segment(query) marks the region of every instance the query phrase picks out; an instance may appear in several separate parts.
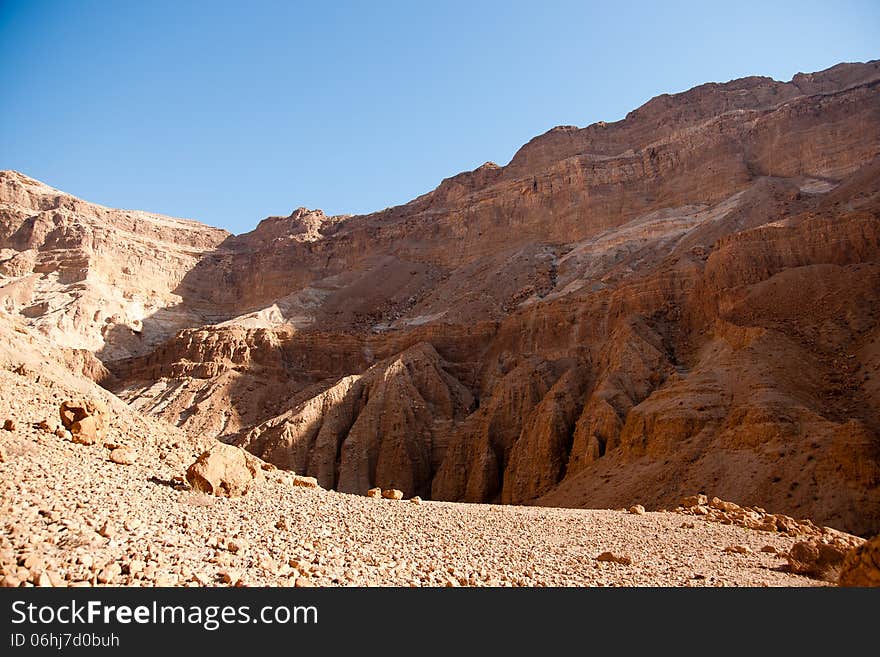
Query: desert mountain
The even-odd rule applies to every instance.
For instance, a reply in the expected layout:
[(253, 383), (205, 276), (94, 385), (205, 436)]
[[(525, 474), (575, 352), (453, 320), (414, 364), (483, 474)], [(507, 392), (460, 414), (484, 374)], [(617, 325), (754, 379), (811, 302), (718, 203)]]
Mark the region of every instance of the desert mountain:
[(669, 506), (698, 490), (746, 505), (759, 505), (864, 535), (880, 528), (880, 62), (842, 65), (782, 82), (758, 76), (657, 97), (618, 122), (555, 128), (524, 145), (506, 167), (490, 163), (450, 178), (410, 203), (370, 215), (330, 217), (308, 208), (262, 221), (253, 232), (237, 236), (191, 221), (95, 206), (12, 171), (0, 172), (0, 305), (30, 330), (65, 350), (64, 360), (137, 408), (199, 437), (216, 437), (345, 493), (392, 487), (436, 500), (594, 507)]

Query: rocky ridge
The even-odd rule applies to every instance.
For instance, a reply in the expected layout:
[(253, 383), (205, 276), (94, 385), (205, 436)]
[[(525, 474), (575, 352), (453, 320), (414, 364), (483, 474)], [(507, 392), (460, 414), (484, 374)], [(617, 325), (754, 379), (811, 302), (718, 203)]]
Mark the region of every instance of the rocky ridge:
[[(553, 130), (524, 146), (507, 166), (486, 165), (443, 181), (437, 189), (403, 206), (361, 217), (332, 217), (303, 208), (235, 237), (194, 224), (99, 209), (11, 172), (3, 173), (0, 298), (27, 326), (69, 349), (63, 358), (143, 412), (165, 419), (193, 436), (215, 436), (327, 486), (358, 493), (395, 487), (428, 499), (617, 508), (639, 501), (649, 509), (671, 508), (695, 489), (864, 535), (880, 531), (880, 331), (876, 312), (880, 275), (880, 107), (878, 62), (843, 65), (783, 82), (753, 77), (657, 98), (616, 123)], [(148, 273), (123, 285), (119, 319), (95, 313), (90, 296), (103, 285), (120, 286), (130, 262)], [(137, 286), (148, 279), (159, 292), (146, 305)], [(112, 250), (122, 254), (114, 265), (100, 258)]]

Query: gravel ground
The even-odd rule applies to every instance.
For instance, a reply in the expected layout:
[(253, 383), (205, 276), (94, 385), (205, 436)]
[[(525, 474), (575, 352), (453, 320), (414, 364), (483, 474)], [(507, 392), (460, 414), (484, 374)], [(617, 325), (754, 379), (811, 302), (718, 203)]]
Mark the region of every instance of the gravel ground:
[[(49, 376), (0, 370), (0, 421), (14, 417), (15, 430), (0, 432), (5, 461), (0, 464), (0, 566), (7, 585), (108, 585), (441, 586), (816, 586), (828, 583), (781, 571), (784, 558), (759, 550), (766, 545), (785, 553), (797, 539), (670, 512), (635, 514), (612, 510), (582, 510), (386, 500), (293, 486), (290, 473), (273, 471), (244, 497), (231, 499), (210, 497), (175, 482), (202, 447), (172, 426), (142, 417), (107, 395), (113, 415), (108, 440), (133, 447), (139, 455), (134, 465), (113, 464), (104, 445), (83, 446), (34, 425), (43, 420), (56, 423), (59, 401), (78, 392)], [(631, 565), (596, 560), (605, 551), (633, 560)], [(746, 546), (747, 554), (724, 552), (728, 546)]]

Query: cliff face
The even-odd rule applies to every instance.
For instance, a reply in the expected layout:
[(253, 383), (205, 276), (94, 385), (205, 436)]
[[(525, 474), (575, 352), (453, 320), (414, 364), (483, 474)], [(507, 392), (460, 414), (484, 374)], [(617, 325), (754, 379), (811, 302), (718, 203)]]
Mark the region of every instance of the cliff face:
[[(866, 534), (880, 528), (880, 64), (845, 64), (784, 83), (752, 77), (656, 98), (616, 123), (552, 130), (526, 144), (505, 168), (491, 163), (443, 181), (437, 189), (402, 206), (364, 217), (331, 217), (301, 208), (289, 216), (265, 219), (253, 232), (235, 237), (179, 220), (142, 219), (30, 190), (39, 184), (9, 172), (0, 179), (5, 306), (39, 328), (74, 323), (78, 346), (94, 350), (117, 379), (113, 389), (130, 403), (192, 431), (235, 441), (263, 458), (348, 492), (391, 486), (438, 499), (589, 506), (667, 506), (697, 490)], [(121, 297), (122, 321), (87, 317), (57, 300), (87, 296), (99, 284)], [(144, 307), (137, 341), (117, 327), (131, 328), (131, 298)], [(58, 226), (49, 205), (76, 202)], [(154, 293), (145, 306), (145, 280)]]
[(14, 171), (0, 171), (0, 306), (7, 312), (23, 315), (36, 330), (59, 346), (96, 352), (108, 360), (146, 352), (183, 328), (204, 321), (198, 313), (183, 305), (178, 289), (180, 282), (204, 255), (214, 250), (230, 234), (195, 222), (138, 211), (114, 210), (82, 201)]

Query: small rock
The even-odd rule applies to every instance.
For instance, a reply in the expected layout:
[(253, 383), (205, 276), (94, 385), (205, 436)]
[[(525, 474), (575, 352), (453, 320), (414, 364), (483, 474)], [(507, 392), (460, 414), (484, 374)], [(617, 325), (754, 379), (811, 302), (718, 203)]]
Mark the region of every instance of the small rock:
[(220, 581), (226, 584), (233, 585), (241, 579), (241, 576), (239, 572), (234, 570), (226, 570), (219, 573)]
[(735, 545), (731, 546), (728, 546), (723, 549), (723, 552), (727, 553), (746, 554), (750, 554), (753, 552), (748, 547), (741, 545)]
[(409, 500), (411, 504), (419, 505), (422, 503), (422, 499), (418, 496), (414, 496)]
[(211, 583), (211, 579), (207, 575), (203, 573), (194, 573), (191, 580), (200, 586), (207, 586)]
[(372, 498), (382, 498), (382, 491), (380, 487), (375, 487), (368, 490), (366, 496)]
[(275, 528), (279, 530), (286, 530), (288, 529), (288, 525), (285, 519), (284, 520), (283, 518), (278, 520), (275, 524)]
[(730, 502), (724, 501), (714, 496), (709, 503), (709, 506), (720, 510), (726, 512), (741, 512), (742, 508), (738, 505), (734, 503)]
[(382, 491), (382, 497), (386, 499), (397, 500), (401, 500), (403, 497), (403, 492), (398, 489), (386, 489)]
[(122, 573), (122, 568), (117, 562), (112, 562), (99, 572), (97, 579), (99, 583), (107, 584), (111, 582)]
[(703, 494), (699, 494), (684, 498), (681, 502), (681, 506), (688, 508), (699, 506), (704, 506), (708, 504), (708, 497)]
[(317, 488), (319, 487), (317, 479), (313, 477), (296, 475), (293, 482), (295, 486), (310, 488)]
[(140, 559), (133, 559), (128, 563), (127, 568), (129, 574), (133, 576), (139, 574), (141, 574), (144, 570), (146, 565), (144, 561)]
[(138, 517), (134, 517), (126, 519), (123, 525), (126, 531), (135, 531), (141, 526), (142, 522)]
[(760, 552), (764, 553), (777, 554), (778, 552), (776, 547), (769, 545), (764, 545), (760, 550)]
[(631, 514), (642, 515), (646, 513), (645, 507), (640, 504), (632, 506), (627, 510)]
[(122, 465), (131, 465), (135, 463), (136, 459), (136, 452), (131, 448), (122, 446), (112, 450), (109, 455), (110, 460), (115, 463)]
[(606, 551), (597, 556), (595, 560), (602, 562), (612, 562), (628, 566), (633, 564), (631, 557), (622, 555), (618, 555), (610, 551)]
[(3, 429), (7, 431), (15, 431), (16, 429), (16, 424), (14, 420), (10, 419), (6, 419), (3, 425)]
[(106, 538), (113, 538), (116, 534), (116, 532), (108, 520), (98, 531), (99, 535)]
[(313, 583), (307, 578), (302, 576), (296, 578), (294, 586), (298, 588), (313, 587)]
[(242, 554), (246, 551), (249, 546), (248, 542), (244, 539), (238, 538), (229, 541), (227, 545), (228, 551), (234, 554)]

